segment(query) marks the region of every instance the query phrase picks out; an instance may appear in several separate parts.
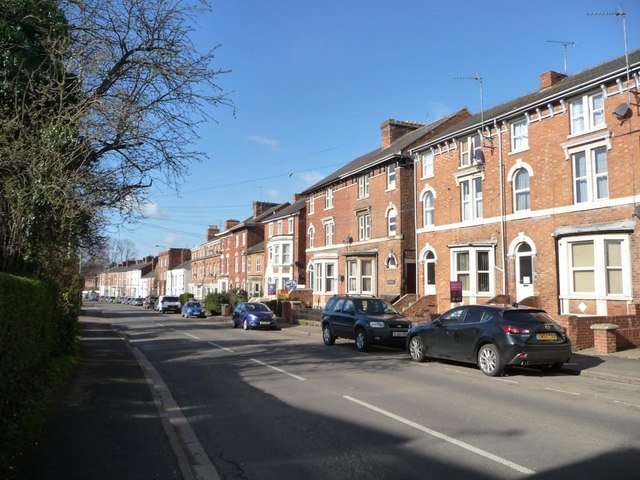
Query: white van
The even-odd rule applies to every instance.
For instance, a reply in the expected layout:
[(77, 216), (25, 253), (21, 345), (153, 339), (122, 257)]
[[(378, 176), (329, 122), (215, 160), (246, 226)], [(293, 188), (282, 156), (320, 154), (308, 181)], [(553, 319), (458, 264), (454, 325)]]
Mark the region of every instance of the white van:
[(156, 310), (162, 313), (170, 312), (179, 313), (181, 310), (181, 304), (177, 296), (161, 295), (158, 299), (156, 306)]

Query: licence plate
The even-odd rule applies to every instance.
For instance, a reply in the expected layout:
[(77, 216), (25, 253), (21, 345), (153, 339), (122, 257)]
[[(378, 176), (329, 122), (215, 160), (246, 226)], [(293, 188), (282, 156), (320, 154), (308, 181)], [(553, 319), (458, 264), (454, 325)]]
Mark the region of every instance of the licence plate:
[(260, 325), (270, 325), (271, 323), (272, 322), (266, 321), (260, 321)]
[(408, 332), (397, 331), (393, 331), (395, 332), (392, 332), (392, 336), (395, 337), (406, 337)]
[(535, 336), (537, 340), (548, 341), (552, 341), (557, 340), (557, 334), (555, 333), (539, 333)]

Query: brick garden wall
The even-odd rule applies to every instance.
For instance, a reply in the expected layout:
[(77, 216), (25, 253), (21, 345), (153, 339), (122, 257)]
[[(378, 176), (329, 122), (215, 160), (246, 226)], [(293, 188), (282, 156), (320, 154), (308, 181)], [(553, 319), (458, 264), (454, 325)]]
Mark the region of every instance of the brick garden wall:
[(620, 327), (616, 332), (616, 350), (622, 350), (640, 346), (640, 316), (610, 316), (584, 317), (571, 316), (559, 318), (560, 322), (567, 328), (567, 333), (572, 341), (574, 350), (579, 350), (594, 347), (594, 334), (591, 325), (598, 324), (614, 324)]

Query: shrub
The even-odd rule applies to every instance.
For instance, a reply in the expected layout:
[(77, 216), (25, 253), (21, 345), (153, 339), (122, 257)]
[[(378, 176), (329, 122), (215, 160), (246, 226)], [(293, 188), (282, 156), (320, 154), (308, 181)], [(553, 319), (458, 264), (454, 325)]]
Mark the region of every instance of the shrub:
[(222, 310), (221, 306), (224, 304), (229, 303), (226, 293), (211, 293), (206, 296), (205, 301), (205, 308), (208, 313), (212, 315), (220, 315)]

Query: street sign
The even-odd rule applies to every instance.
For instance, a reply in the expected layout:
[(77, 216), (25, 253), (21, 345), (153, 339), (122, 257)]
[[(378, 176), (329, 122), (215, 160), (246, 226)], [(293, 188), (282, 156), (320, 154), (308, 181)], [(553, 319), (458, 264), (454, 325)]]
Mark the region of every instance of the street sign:
[(295, 280), (287, 280), (285, 283), (285, 288), (290, 292), (295, 291), (297, 287), (297, 284)]

